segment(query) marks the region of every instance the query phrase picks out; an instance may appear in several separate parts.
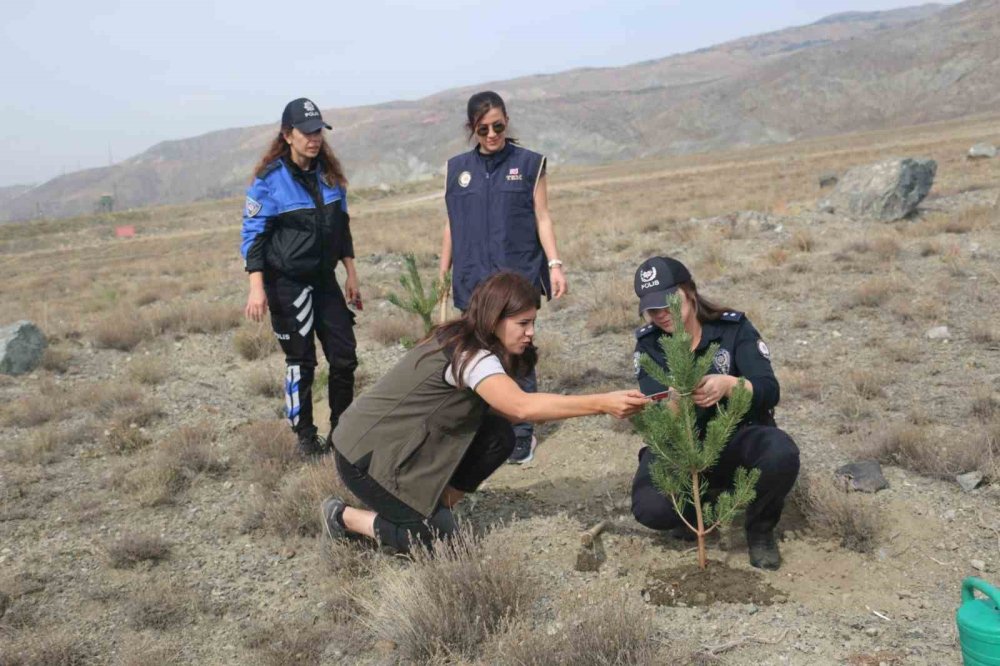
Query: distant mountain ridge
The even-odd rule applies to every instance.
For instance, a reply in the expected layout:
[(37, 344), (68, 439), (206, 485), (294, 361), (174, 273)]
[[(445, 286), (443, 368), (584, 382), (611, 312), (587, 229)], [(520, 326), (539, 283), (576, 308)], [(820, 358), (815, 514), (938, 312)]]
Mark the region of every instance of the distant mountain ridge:
[[(969, 0), (957, 5), (930, 5), (880, 12), (850, 12), (830, 16), (812, 24), (743, 38), (689, 53), (613, 68), (586, 68), (451, 89), (421, 99), (323, 111), (334, 127), (333, 141), (354, 187), (404, 181), (439, 174), (447, 157), (468, 147), (462, 131), (464, 103), (471, 92), (492, 87), (506, 96), (512, 117), (512, 131), (533, 149), (546, 153), (554, 163), (583, 164), (754, 145), (828, 134), (944, 119), (995, 110), (1000, 99), (1000, 0)], [(244, 192), (254, 163), (277, 129), (270, 125), (216, 131), (188, 139), (164, 142), (117, 165), (66, 174), (7, 199), (0, 220), (62, 216), (92, 212), (103, 193), (114, 193), (118, 208), (235, 196)]]

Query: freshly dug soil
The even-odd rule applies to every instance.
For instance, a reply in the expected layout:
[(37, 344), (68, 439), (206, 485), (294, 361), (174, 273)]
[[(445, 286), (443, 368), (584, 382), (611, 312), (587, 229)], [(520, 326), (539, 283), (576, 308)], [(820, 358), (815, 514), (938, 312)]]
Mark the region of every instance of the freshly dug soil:
[(785, 596), (763, 580), (763, 575), (753, 571), (730, 568), (721, 562), (709, 560), (707, 570), (701, 571), (695, 563), (664, 570), (651, 570), (647, 576), (648, 583), (644, 593), (650, 603), (663, 606), (706, 606), (715, 603), (752, 603), (766, 606), (786, 600)]

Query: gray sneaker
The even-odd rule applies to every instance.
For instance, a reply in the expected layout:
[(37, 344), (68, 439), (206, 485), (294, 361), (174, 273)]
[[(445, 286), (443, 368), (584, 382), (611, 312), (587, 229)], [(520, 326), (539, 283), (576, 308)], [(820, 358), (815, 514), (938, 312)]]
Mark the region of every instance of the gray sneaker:
[(514, 448), (508, 459), (508, 463), (513, 464), (524, 464), (530, 462), (533, 458), (534, 452), (537, 446), (537, 439), (533, 434), (530, 437), (524, 436), (517, 437)]
[(321, 520), (325, 535), (333, 540), (337, 540), (345, 538), (347, 534), (346, 530), (338, 520), (347, 505), (340, 499), (332, 496), (325, 499), (321, 505)]

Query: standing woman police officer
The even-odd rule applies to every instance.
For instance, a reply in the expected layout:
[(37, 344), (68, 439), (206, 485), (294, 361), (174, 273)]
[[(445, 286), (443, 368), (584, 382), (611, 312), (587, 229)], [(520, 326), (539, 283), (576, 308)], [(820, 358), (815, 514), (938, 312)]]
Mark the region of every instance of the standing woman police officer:
[[(440, 262), (440, 277), (452, 268), (454, 305), (461, 310), (467, 309), (472, 291), (485, 279), (498, 271), (509, 270), (521, 274), (549, 298), (558, 298), (567, 292), (567, 283), (558, 254), (552, 220), (548, 211), (545, 156), (520, 147), (507, 133), (509, 119), (503, 99), (495, 92), (487, 91), (474, 94), (467, 102), (467, 128), (470, 140), (474, 135), (478, 142), (472, 150), (453, 157), (447, 163), (445, 199), (449, 218), (444, 230)], [(509, 462), (524, 463), (531, 460), (536, 443), (532, 423), (519, 423), (515, 425), (516, 444)], [(536, 377), (533, 369), (520, 383), (526, 392), (537, 391)]]
[(286, 358), (285, 398), (287, 419), (297, 435), (299, 452), (304, 455), (320, 454), (329, 448), (329, 438), (319, 437), (312, 414), (312, 386), (317, 362), (314, 335), (318, 338), (330, 366), (328, 392), (332, 433), (341, 415), (353, 400), (354, 374), (357, 365), (354, 317), (336, 280), (335, 266), (342, 261), (347, 273), (345, 287), (348, 301), (359, 302), (360, 298), (346, 198), (347, 181), (339, 162), (323, 136), (323, 129), (329, 129), (314, 102), (301, 97), (287, 104), (282, 115), (280, 131), (258, 163), (247, 195), (243, 221), (241, 250), (251, 286), (245, 311), (246, 317), (259, 322), (270, 308), (272, 327)]
[[(708, 474), (709, 492), (729, 489), (738, 467), (757, 468), (762, 472), (756, 487), (756, 498), (746, 511), (745, 524), (751, 565), (758, 568), (777, 569), (781, 561), (774, 530), (780, 518), (786, 496), (793, 486), (799, 470), (799, 451), (790, 436), (775, 426), (773, 411), (779, 400), (779, 386), (771, 366), (769, 348), (743, 313), (720, 307), (700, 295), (689, 271), (681, 262), (669, 257), (654, 257), (642, 262), (635, 274), (634, 290), (639, 299), (639, 311), (651, 322), (636, 331), (635, 368), (640, 390), (647, 396), (667, 389), (649, 376), (637, 361), (644, 352), (663, 367), (668, 367), (659, 340), (661, 336), (670, 335), (680, 326), (692, 337), (692, 348), (699, 357), (706, 353), (711, 342), (719, 345), (709, 372), (692, 394), (697, 410), (697, 427), (701, 433), (715, 413), (717, 404), (726, 400), (741, 377), (752, 394), (751, 408), (722, 452), (717, 464)], [(645, 446), (639, 453), (639, 466), (633, 481), (632, 510), (636, 519), (646, 527), (686, 535), (686, 529), (669, 500), (652, 484), (650, 466), (654, 453)], [(669, 296), (676, 292), (680, 293), (682, 322), (673, 322), (668, 306)]]

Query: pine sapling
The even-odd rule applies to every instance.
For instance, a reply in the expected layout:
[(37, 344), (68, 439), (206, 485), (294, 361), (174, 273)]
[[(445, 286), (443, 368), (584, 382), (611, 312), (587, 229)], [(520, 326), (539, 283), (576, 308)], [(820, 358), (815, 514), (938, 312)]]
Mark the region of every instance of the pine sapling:
[[(750, 504), (756, 496), (755, 488), (760, 475), (760, 469), (738, 468), (732, 488), (719, 494), (714, 503), (707, 501), (707, 485), (705, 474), (717, 464), (720, 454), (751, 405), (752, 395), (741, 378), (725, 404), (719, 403), (714, 417), (708, 423), (703, 437), (697, 426), (697, 413), (692, 394), (710, 368), (718, 348), (715, 342), (699, 359), (691, 349), (692, 337), (683, 329), (679, 294), (670, 296), (669, 306), (675, 331), (672, 335), (661, 336), (660, 341), (667, 363), (666, 369), (644, 353), (640, 360), (641, 366), (655, 381), (672, 390), (670, 399), (651, 404), (635, 417), (635, 425), (655, 455), (650, 469), (653, 483), (669, 499), (684, 523), (697, 537), (699, 568), (707, 568), (705, 537), (714, 530), (730, 522), (736, 513)], [(694, 521), (684, 514), (690, 504), (694, 510)]]
[(420, 317), (424, 325), (425, 333), (429, 333), (434, 324), (432, 318), (434, 309), (450, 289), (451, 275), (450, 270), (446, 275), (444, 280), (434, 279), (429, 290), (425, 292), (422, 280), (417, 269), (415, 255), (407, 254), (403, 256), (406, 266), (406, 271), (399, 280), (404, 290), (402, 298), (394, 293), (388, 295), (387, 300), (394, 305), (408, 312), (416, 314)]

